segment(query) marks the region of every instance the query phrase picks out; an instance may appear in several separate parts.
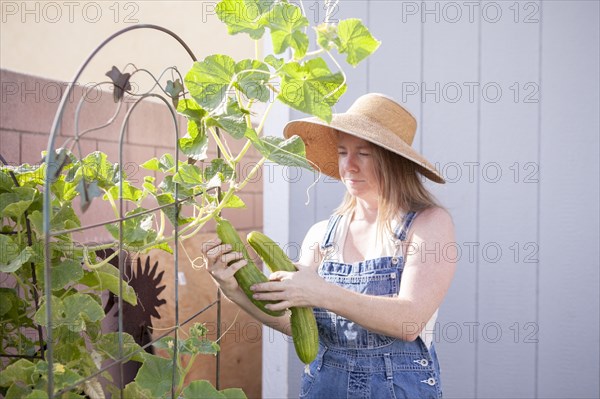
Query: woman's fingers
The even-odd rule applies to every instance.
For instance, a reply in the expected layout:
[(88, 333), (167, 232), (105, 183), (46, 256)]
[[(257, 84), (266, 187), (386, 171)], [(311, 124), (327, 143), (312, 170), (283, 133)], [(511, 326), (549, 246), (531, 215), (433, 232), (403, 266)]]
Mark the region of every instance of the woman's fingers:
[(236, 272), (246, 265), (247, 265), (247, 260), (242, 258), (242, 259), (237, 261), (233, 263), (225, 269), (225, 273), (227, 273), (228, 277), (232, 277)]
[(227, 244), (223, 244), (225, 245), (218, 245), (214, 247), (213, 247), (206, 252), (206, 256), (209, 258), (217, 258), (221, 255), (228, 252), (232, 249), (231, 245)]
[(253, 294), (253, 298), (258, 300), (275, 301), (281, 301), (285, 299), (286, 295), (281, 291), (259, 291), (261, 292), (256, 292)]
[(203, 242), (201, 247), (201, 251), (204, 255), (208, 255), (208, 253), (216, 247), (220, 245), (223, 242), (217, 237), (210, 240)]
[(255, 284), (250, 287), (251, 290), (255, 292), (266, 292), (281, 291), (282, 287), (281, 286), (281, 282), (277, 281), (272, 281), (274, 282), (268, 282)]
[(286, 310), (292, 307), (292, 304), (288, 301), (282, 301), (277, 303), (271, 304), (266, 304), (265, 307), (270, 310), (275, 311), (281, 311)]
[(289, 279), (293, 273), (294, 272), (277, 271), (272, 273), (269, 276), (269, 280), (274, 281), (282, 281), (286, 279)]
[(241, 259), (243, 259), (243, 254), (242, 254), (238, 252), (227, 252), (229, 253), (222, 254), (219, 259), (224, 265), (228, 265), (231, 262)]

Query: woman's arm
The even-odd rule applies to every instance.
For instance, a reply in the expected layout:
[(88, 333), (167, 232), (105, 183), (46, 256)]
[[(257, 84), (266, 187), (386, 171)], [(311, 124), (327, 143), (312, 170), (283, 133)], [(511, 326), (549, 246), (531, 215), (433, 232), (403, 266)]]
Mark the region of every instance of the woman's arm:
[(450, 215), (440, 207), (424, 211), (414, 220), (410, 236), (410, 245), (405, 255), (405, 263), (398, 297), (386, 297), (374, 296), (353, 292), (326, 282), (314, 273), (308, 273), (301, 268), (297, 273), (278, 272), (271, 275), (271, 279), (281, 280), (256, 285), (257, 298), (282, 302), (267, 306), (274, 310), (297, 306), (313, 306), (322, 307), (351, 320), (370, 330), (405, 340), (415, 340), (444, 298), (449, 287), (455, 271), (455, 258), (448, 248), (455, 248), (454, 228)]
[[(270, 327), (287, 335), (291, 335), (291, 328), (289, 314), (287, 311), (283, 316), (277, 317), (268, 315), (253, 304), (239, 286), (234, 276), (236, 272), (247, 264), (247, 260), (243, 259), (243, 254), (239, 252), (231, 252), (231, 245), (222, 245), (220, 238), (215, 238), (202, 244), (202, 252), (206, 260), (208, 272), (219, 287), (224, 296), (236, 304), (252, 317)], [(235, 262), (228, 266), (229, 262)]]

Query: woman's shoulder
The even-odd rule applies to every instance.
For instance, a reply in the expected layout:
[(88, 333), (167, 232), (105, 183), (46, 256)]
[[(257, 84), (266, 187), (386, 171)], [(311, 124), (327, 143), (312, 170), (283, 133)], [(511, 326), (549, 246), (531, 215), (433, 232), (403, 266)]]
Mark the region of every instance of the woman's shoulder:
[(452, 223), (452, 219), (451, 215), (448, 210), (442, 207), (438, 206), (433, 206), (417, 212), (416, 213), (417, 216), (415, 220), (421, 220), (421, 222), (428, 222), (435, 221), (437, 222), (444, 221)]
[(329, 220), (330, 219), (326, 219), (315, 223), (309, 229), (305, 237), (312, 242), (320, 242), (323, 238), (326, 232)]
[(317, 269), (322, 258), (320, 247), (324, 237), (328, 224), (328, 220), (324, 220), (316, 223), (311, 226), (306, 234), (302, 244), (302, 249), (298, 264), (313, 268), (315, 270)]
[(449, 234), (453, 234), (454, 228), (454, 223), (451, 214), (444, 207), (435, 206), (419, 211), (416, 216), (411, 227), (411, 230), (418, 233), (428, 233), (433, 232)]

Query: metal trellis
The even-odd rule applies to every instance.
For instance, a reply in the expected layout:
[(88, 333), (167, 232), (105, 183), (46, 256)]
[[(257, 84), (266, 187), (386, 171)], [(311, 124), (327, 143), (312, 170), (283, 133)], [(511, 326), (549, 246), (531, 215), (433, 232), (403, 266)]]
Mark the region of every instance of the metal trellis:
[[(123, 254), (123, 223), (131, 216), (125, 216), (125, 206), (123, 198), (123, 180), (119, 181), (119, 218), (101, 223), (60, 231), (51, 231), (50, 222), (52, 214), (50, 185), (54, 176), (60, 169), (55, 151), (55, 145), (67, 103), (83, 72), (99, 51), (116, 38), (130, 31), (142, 29), (150, 29), (162, 32), (172, 37), (182, 46), (193, 61), (197, 60), (194, 54), (183, 40), (173, 32), (158, 25), (143, 24), (129, 27), (116, 32), (95, 48), (81, 66), (64, 92), (52, 125), (47, 150), (47, 171), (45, 177), (43, 204), (43, 218), (45, 263), (44, 267), (46, 279), (44, 293), (46, 301), (46, 316), (48, 321), (52, 320), (51, 289), (52, 272), (51, 265), (51, 246), (52, 238), (62, 234), (77, 232), (112, 223), (119, 223), (119, 241), (116, 250), (119, 254)], [(48, 363), (48, 384), (47, 391), (50, 398), (58, 396), (96, 377), (114, 366), (118, 365), (122, 383), (123, 379), (123, 364), (131, 355), (124, 356), (123, 347), (123, 282), (125, 256), (118, 256), (120, 281), (119, 285), (118, 308), (119, 358), (99, 370), (95, 373), (57, 392), (54, 391), (53, 343), (52, 328), (45, 329), (46, 350), (43, 355)], [(216, 305), (217, 311), (217, 335), (220, 336), (221, 298), (217, 289), (217, 299), (180, 323), (179, 316), (179, 296), (178, 289), (179, 283), (178, 214), (179, 210), (178, 205), (184, 201), (178, 198), (176, 185), (174, 203), (149, 209), (145, 213), (155, 212), (167, 207), (173, 207), (175, 215), (173, 226), (175, 235), (173, 260), (175, 299), (175, 325), (141, 348), (144, 349), (184, 326), (200, 314)], [(178, 148), (179, 131), (176, 113), (166, 92), (159, 94), (150, 92), (159, 86), (159, 81), (166, 71), (156, 78), (147, 70), (135, 69), (139, 73), (148, 73), (157, 84), (147, 92), (135, 95), (136, 99), (127, 110), (119, 135), (119, 166), (123, 165), (123, 145), (127, 125), (132, 114), (138, 105), (145, 99), (152, 98), (168, 108), (173, 121), (174, 131), (174, 149)], [(80, 132), (78, 130), (80, 113), (86, 96), (83, 96), (75, 113), (75, 133), (71, 145), (79, 147), (79, 139), (89, 133), (107, 126), (114, 122), (121, 106), (126, 93), (121, 92), (116, 112), (105, 124)], [(178, 349), (177, 332), (174, 337), (173, 373), (171, 383), (171, 395), (175, 394)], [(217, 353), (216, 388), (219, 389), (220, 369), (220, 357)], [(113, 90), (125, 91), (127, 80), (120, 87), (111, 81)], [(175, 173), (179, 166), (179, 153), (175, 150)], [(180, 74), (175, 68), (167, 68), (171, 73)], [(40, 347), (42, 347), (42, 334), (40, 329)], [(134, 217), (138, 217), (143, 213), (138, 213)]]

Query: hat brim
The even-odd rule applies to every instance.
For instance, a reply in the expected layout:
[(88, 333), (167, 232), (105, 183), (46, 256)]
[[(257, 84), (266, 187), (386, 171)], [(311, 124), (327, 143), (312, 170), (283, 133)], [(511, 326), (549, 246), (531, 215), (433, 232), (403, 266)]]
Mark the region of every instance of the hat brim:
[(432, 164), (399, 137), (376, 122), (365, 117), (348, 114), (334, 114), (330, 125), (315, 117), (306, 118), (288, 122), (283, 131), (285, 139), (295, 135), (299, 136), (304, 141), (306, 149), (306, 156), (309, 161), (314, 162), (321, 172), (340, 181), (338, 165), (337, 142), (337, 130), (368, 141), (399, 155), (415, 163), (423, 175), (434, 182), (443, 184), (445, 181)]

